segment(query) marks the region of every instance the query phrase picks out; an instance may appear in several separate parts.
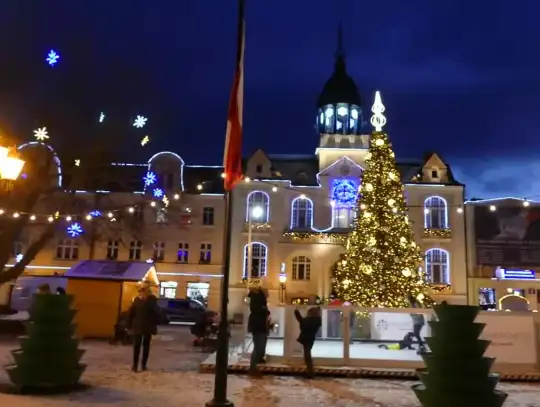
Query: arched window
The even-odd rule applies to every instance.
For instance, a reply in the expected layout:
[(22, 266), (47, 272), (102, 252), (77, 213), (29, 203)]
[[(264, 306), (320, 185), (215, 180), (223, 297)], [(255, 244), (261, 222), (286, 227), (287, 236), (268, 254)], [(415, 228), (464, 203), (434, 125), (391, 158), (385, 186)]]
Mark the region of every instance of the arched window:
[(449, 253), (445, 250), (438, 248), (434, 248), (427, 251), (425, 257), (425, 269), (427, 282), (437, 284), (450, 284), (450, 273)]
[(311, 229), (313, 222), (313, 202), (309, 198), (301, 197), (296, 197), (292, 202), (290, 229), (295, 229), (293, 228), (301, 229)]
[[(243, 277), (246, 278), (248, 269), (252, 269), (251, 270), (250, 278), (258, 278), (266, 276), (267, 270), (267, 246), (262, 243), (258, 242), (252, 242), (251, 245), (251, 255), (249, 252), (249, 245), (245, 245), (244, 250), (244, 260)], [(248, 267), (248, 263), (251, 256), (251, 267)]]
[(444, 229), (448, 228), (448, 211), (447, 204), (446, 200), (440, 197), (436, 196), (432, 196), (427, 198), (424, 202), (424, 227), (431, 229)]
[(253, 191), (248, 194), (247, 200), (246, 211), (246, 222), (259, 223), (264, 223), (268, 222), (269, 218), (269, 207), (270, 199), (267, 193), (260, 191)]
[(305, 256), (295, 256), (292, 260), (292, 280), (310, 280), (310, 273), (311, 261), (309, 257)]

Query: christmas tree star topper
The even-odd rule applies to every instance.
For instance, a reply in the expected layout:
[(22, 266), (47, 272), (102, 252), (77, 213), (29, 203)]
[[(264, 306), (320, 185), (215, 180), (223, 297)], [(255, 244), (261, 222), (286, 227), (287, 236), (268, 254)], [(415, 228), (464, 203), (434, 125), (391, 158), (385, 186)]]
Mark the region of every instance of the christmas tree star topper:
[(385, 106), (383, 105), (381, 95), (379, 91), (376, 91), (375, 95), (375, 99), (372, 108), (373, 115), (370, 120), (371, 124), (372, 124), (376, 131), (380, 132), (385, 125), (387, 120), (383, 114), (385, 110)]

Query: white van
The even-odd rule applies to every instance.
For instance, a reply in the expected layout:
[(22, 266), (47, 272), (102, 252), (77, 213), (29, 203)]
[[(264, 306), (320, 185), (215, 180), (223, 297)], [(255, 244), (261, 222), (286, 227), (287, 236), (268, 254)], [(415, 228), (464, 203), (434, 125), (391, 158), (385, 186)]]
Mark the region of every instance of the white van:
[(20, 276), (16, 281), (12, 291), (9, 304), (10, 308), (16, 311), (26, 311), (29, 309), (32, 299), (32, 295), (37, 292), (39, 285), (48, 284), (52, 293), (55, 293), (59, 287), (65, 290), (67, 281), (64, 277), (58, 276)]

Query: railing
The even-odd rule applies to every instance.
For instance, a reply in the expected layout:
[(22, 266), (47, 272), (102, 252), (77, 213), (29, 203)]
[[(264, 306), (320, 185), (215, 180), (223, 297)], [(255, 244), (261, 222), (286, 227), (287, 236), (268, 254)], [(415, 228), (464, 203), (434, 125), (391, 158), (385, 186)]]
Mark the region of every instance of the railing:
[(300, 229), (286, 229), (283, 234), (283, 241), (287, 242), (302, 243), (315, 243), (338, 244), (343, 244), (347, 236), (347, 233), (333, 232), (318, 232)]
[(451, 229), (447, 228), (424, 228), (423, 234), (423, 238), (426, 239), (451, 239), (452, 237), (452, 233)]
[[(328, 366), (352, 366), (396, 368), (418, 368), (423, 366), (422, 358), (417, 354), (419, 345), (416, 338), (404, 349), (400, 349), (400, 344), (409, 333), (413, 333), (412, 314), (420, 314), (424, 316), (425, 323), (420, 332), (420, 339), (431, 336), (429, 322), (435, 318), (431, 309), (364, 309), (352, 307), (328, 307), (321, 307), (322, 315), (322, 325), (314, 345), (312, 352), (316, 364)], [(539, 367), (537, 360), (539, 353), (539, 343), (537, 339), (537, 331), (540, 326), (540, 316), (534, 313), (516, 312), (481, 312), (477, 320), (486, 324), (482, 338), (493, 341), (486, 354), (496, 358), (496, 368), (512, 371), (537, 371)], [(276, 329), (270, 333), (267, 346), (267, 355), (277, 363), (295, 364), (302, 363), (302, 347), (296, 340), (299, 334), (299, 325), (294, 316), (295, 306), (276, 306), (270, 308), (272, 319), (277, 325)], [(251, 338), (247, 331), (248, 309), (245, 313), (246, 338), (241, 350), (244, 358), (248, 357), (252, 349)], [(310, 306), (297, 307), (304, 317)]]

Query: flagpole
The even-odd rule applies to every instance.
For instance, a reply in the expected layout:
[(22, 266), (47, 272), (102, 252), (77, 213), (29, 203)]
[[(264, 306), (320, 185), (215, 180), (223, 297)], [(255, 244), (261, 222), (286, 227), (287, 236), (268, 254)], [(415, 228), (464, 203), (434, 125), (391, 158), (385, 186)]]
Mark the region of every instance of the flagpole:
[(214, 395), (212, 400), (206, 403), (206, 407), (234, 407), (234, 404), (227, 399), (228, 360), (229, 336), (228, 310), (229, 296), (230, 264), (231, 242), (232, 210), (232, 191), (226, 191), (225, 196), (225, 205), (226, 221), (224, 233), (224, 257), (223, 274), (221, 291), (220, 317), (215, 365)]

